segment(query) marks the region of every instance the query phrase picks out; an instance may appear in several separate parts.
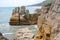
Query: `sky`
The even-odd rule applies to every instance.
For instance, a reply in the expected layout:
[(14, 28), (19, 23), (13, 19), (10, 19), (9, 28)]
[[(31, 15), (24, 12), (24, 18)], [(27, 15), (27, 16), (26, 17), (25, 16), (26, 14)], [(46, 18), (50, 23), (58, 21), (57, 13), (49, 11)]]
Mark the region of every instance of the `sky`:
[(43, 1), (45, 0), (0, 0), (0, 7), (14, 7), (21, 6), (25, 5), (23, 6), (30, 5), (42, 2)]

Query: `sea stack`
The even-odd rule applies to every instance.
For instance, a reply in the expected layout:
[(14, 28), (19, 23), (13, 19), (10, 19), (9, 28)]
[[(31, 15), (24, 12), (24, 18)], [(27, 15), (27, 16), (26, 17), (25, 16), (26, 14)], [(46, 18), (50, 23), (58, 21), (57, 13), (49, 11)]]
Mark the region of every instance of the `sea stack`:
[(38, 17), (40, 14), (39, 10), (40, 10), (40, 9), (36, 11), (36, 13), (34, 13), (30, 14), (29, 10), (24, 7), (26, 6), (21, 6), (23, 7), (15, 7), (17, 8), (13, 9), (11, 19), (10, 17), (10, 21), (9, 24), (12, 25), (21, 25), (28, 24), (26, 25), (31, 24), (37, 24)]
[(9, 40), (7, 38), (3, 36), (1, 32), (0, 33), (0, 40)]

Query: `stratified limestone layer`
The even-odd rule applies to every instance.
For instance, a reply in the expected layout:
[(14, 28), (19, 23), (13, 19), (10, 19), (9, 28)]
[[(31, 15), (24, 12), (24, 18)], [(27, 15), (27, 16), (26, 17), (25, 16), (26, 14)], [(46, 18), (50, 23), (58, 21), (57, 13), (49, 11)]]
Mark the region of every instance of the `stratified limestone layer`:
[(20, 9), (20, 7), (15, 7), (17, 8), (13, 9), (11, 19), (10, 17), (10, 21), (9, 24), (12, 25), (18, 25), (19, 23), (22, 24), (36, 24), (38, 19), (38, 17), (40, 14), (40, 9), (36, 9), (36, 13), (32, 14), (29, 13), (29, 10), (25, 9), (25, 7), (23, 5)]
[(28, 28), (23, 28), (18, 30), (17, 30), (16, 34), (14, 38), (14, 40), (34, 40), (34, 33), (32, 32), (33, 31)]

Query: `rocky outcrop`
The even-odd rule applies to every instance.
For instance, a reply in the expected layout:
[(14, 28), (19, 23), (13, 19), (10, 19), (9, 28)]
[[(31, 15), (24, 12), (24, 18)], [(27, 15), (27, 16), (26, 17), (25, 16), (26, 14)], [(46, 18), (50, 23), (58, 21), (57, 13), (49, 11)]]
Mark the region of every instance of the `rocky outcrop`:
[[(49, 25), (48, 27), (50, 27), (51, 28), (51, 36), (50, 36), (51, 37), (51, 40), (59, 40), (60, 39), (60, 0), (55, 0), (53, 3), (43, 6), (42, 9), (41, 9), (42, 11), (41, 11), (41, 16), (39, 16), (39, 18), (38, 18), (38, 29), (42, 30), (42, 29), (40, 29), (43, 26), (43, 24), (46, 24)], [(48, 29), (46, 32), (50, 29)], [(41, 33), (39, 35), (40, 35)], [(50, 6), (49, 6), (50, 5)], [(44, 9), (45, 9), (45, 10)], [(44, 30), (44, 29), (43, 30)], [(38, 34), (38, 33), (37, 34)], [(37, 39), (36, 40), (37, 40)], [(42, 40), (43, 40), (43, 39)]]
[(3, 36), (1, 32), (0, 34), (0, 40), (9, 40)]
[(14, 38), (14, 40), (34, 40), (34, 35), (33, 31), (28, 28), (23, 28), (18, 30), (17, 30), (16, 34)]
[(15, 25), (26, 24), (36, 24), (37, 22), (38, 17), (40, 14), (39, 10), (40, 12), (40, 8), (37, 12), (36, 10), (36, 13), (32, 14), (29, 13), (29, 9), (28, 11), (23, 5), (20, 9), (20, 7), (15, 7), (17, 8), (13, 9), (12, 16), (11, 16), (9, 24), (11, 25)]
[[(55, 0), (55, 2), (53, 2), (48, 13), (47, 17), (46, 21), (47, 19), (48, 25), (50, 25), (52, 29), (51, 30), (53, 40), (56, 40), (56, 36), (60, 33), (60, 29), (59, 31), (60, 25), (59, 27), (60, 23), (60, 7), (59, 3), (60, 5), (60, 0)], [(57, 38), (58, 40), (58, 37)]]
[(38, 18), (38, 20), (37, 24), (38, 28), (35, 38), (35, 40), (51, 40), (51, 30), (50, 26), (46, 23), (46, 18), (45, 18), (51, 5), (52, 4), (47, 4), (49, 5), (44, 5), (41, 9), (41, 14)]

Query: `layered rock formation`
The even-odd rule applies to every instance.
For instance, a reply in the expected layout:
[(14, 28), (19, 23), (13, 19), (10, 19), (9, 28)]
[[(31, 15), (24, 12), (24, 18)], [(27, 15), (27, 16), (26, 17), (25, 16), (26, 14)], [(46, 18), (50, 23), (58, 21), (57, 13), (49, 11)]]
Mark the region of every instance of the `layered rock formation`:
[(19, 29), (16, 33), (14, 40), (34, 40), (34, 33), (32, 32), (33, 31), (28, 28), (21, 28), (23, 29)]
[[(51, 40), (60, 40), (60, 0), (56, 0), (53, 3), (43, 6), (41, 10), (41, 16), (39, 16), (39, 18), (38, 18), (38, 30), (40, 29), (40, 31), (37, 32), (38, 35), (42, 35), (42, 33), (40, 31), (41, 31), (45, 29), (40, 28), (43, 27), (43, 24), (46, 24), (50, 26), (47, 26), (47, 29), (46, 29), (47, 31), (46, 32), (50, 32), (49, 30), (48, 27), (51, 28), (50, 30), (51, 30), (51, 34), (50, 34), (51, 36), (50, 36), (51, 37)], [(36, 37), (36, 40), (40, 40), (38, 36), (38, 39), (37, 39), (37, 37)], [(43, 35), (44, 38), (45, 38), (45, 40), (48, 40), (44, 37), (44, 35)], [(41, 39), (41, 40), (44, 40), (44, 39)], [(40, 32), (39, 34), (38, 32)], [(45, 9), (45, 10), (44, 9)], [(47, 29), (48, 29), (48, 30)], [(45, 32), (45, 31), (44, 31)], [(36, 35), (37, 36), (37, 35)], [(47, 37), (48, 38), (48, 37)]]
[(9, 24), (11, 25), (15, 25), (24, 24), (36, 24), (37, 22), (38, 16), (40, 15), (39, 11), (36, 11), (36, 13), (32, 14), (29, 13), (29, 9), (28, 11), (23, 5), (20, 9), (20, 7), (15, 7), (17, 8), (13, 9), (12, 16), (11, 16)]

